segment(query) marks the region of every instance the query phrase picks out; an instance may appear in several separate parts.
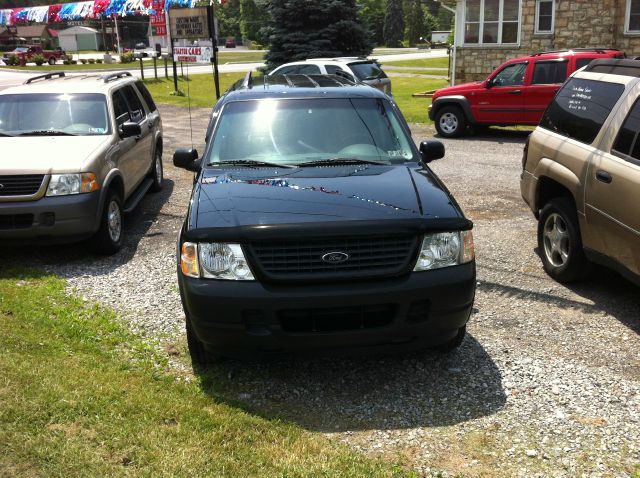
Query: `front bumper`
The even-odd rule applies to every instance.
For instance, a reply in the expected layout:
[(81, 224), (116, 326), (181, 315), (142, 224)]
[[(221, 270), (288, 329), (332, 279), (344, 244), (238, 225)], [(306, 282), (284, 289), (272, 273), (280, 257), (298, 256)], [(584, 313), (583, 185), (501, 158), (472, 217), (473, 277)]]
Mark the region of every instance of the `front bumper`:
[(430, 271), (414, 273), (404, 277), (381, 281), (291, 285), (262, 284), (256, 281), (224, 281), (188, 278), (178, 271), (180, 291), (186, 316), (197, 338), (216, 352), (230, 355), (250, 351), (262, 353), (288, 351), (300, 352), (331, 349), (351, 350), (362, 347), (381, 351), (397, 349), (405, 350), (434, 346), (452, 339), (469, 318), (475, 295), (475, 261), (464, 265)]
[(0, 242), (7, 243), (19, 243), (32, 242), (55, 243), (86, 239), (95, 233), (99, 225), (99, 214), (100, 190), (89, 193), (55, 197), (44, 197), (35, 201), (11, 202), (0, 202)]

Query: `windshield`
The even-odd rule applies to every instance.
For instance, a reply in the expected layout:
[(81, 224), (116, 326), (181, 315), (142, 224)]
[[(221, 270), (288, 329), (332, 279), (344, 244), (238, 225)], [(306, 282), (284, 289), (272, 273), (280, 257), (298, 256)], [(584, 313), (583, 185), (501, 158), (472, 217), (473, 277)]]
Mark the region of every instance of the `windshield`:
[(14, 52), (27, 52), (28, 50), (28, 48), (24, 47), (17, 47), (19, 48), (15, 48)]
[(317, 161), (363, 160), (388, 163), (414, 160), (411, 142), (387, 100), (371, 98), (341, 98), (337, 99), (315, 98), (309, 99), (243, 101), (227, 104), (222, 111), (211, 146), (208, 151), (206, 162), (212, 164), (228, 161), (249, 160), (292, 165)]
[(62, 133), (70, 135), (104, 135), (109, 133), (109, 127), (106, 100), (104, 95), (91, 93), (84, 94), (33, 93), (29, 94), (14, 94), (0, 95), (0, 132), (12, 136), (34, 134), (47, 135), (48, 131), (53, 135)]

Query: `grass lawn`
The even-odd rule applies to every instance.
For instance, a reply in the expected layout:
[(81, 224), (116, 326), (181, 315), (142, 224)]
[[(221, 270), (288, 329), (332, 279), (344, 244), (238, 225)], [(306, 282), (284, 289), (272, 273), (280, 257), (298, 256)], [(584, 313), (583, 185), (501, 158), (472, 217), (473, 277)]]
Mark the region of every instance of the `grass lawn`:
[(276, 419), (264, 419), (217, 397), (215, 378), (207, 378), (211, 383), (180, 380), (164, 372), (164, 358), (125, 329), (112, 313), (65, 294), (63, 280), (37, 272), (5, 271), (0, 274), (0, 449), (0, 476), (94, 477), (115, 476), (316, 477), (405, 477), (413, 474), (397, 465), (370, 459), (292, 424)]
[[(430, 98), (415, 98), (411, 96), (413, 93), (436, 89), (447, 86), (447, 80), (410, 77), (395, 77), (391, 80), (394, 99), (409, 122), (424, 123), (430, 123), (427, 114), (427, 109), (430, 102)], [(191, 105), (197, 107), (212, 107), (215, 102), (215, 93), (212, 76), (199, 74), (193, 75), (188, 79), (182, 77), (179, 81), (179, 88), (186, 94), (189, 87), (191, 98)], [(187, 107), (188, 102), (187, 97), (172, 96), (171, 94), (174, 90), (172, 78), (168, 79), (148, 79), (144, 81), (157, 103), (168, 104)], [(220, 74), (221, 93), (223, 92), (236, 81), (244, 76), (243, 72)]]
[(397, 61), (392, 61), (385, 63), (384, 58), (380, 62), (383, 67), (388, 66), (403, 66), (408, 67), (431, 68), (448, 68), (449, 60), (446, 56), (442, 58), (427, 58), (411, 60)]

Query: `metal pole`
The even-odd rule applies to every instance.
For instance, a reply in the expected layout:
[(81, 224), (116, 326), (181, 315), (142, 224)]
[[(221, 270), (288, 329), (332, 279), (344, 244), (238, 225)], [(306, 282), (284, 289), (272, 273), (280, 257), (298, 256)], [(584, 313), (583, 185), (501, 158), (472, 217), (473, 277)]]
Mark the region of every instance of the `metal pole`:
[(145, 79), (144, 76), (143, 62), (143, 58), (141, 57), (139, 58), (140, 64), (141, 79), (143, 80)]
[(154, 54), (153, 59), (154, 73), (155, 79), (158, 79), (157, 66), (157, 56), (158, 55)]
[(164, 68), (165, 74), (165, 78), (169, 79), (168, 78), (168, 61), (167, 56), (164, 56), (163, 54)]
[(178, 84), (177, 71), (177, 67), (175, 59), (174, 48), (174, 43), (175, 41), (172, 37), (171, 43), (172, 41), (172, 47), (171, 49), (172, 53), (173, 73), (174, 85), (174, 89), (177, 94), (178, 91)]
[(216, 93), (216, 99), (220, 99), (219, 73), (218, 72), (218, 44), (217, 27), (214, 12), (215, 1), (212, 1), (207, 9), (210, 36), (212, 41), (212, 56), (210, 61), (213, 65), (213, 70), (214, 82)]

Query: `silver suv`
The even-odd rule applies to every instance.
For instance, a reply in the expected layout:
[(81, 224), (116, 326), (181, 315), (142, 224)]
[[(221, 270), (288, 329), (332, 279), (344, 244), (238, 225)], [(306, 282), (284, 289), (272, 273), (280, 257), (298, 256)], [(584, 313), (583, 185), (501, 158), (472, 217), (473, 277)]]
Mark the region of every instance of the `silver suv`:
[(135, 208), (147, 191), (159, 191), (163, 184), (162, 149), (162, 126), (159, 112), (150, 94), (143, 83), (126, 72), (102, 75), (67, 76), (63, 73), (50, 73), (29, 79), (24, 85), (0, 91), (0, 242), (32, 242), (58, 243), (89, 239), (97, 252), (111, 254), (119, 250), (123, 242), (123, 214)]
[(599, 59), (572, 75), (562, 87), (544, 114), (540, 124), (532, 134), (525, 148), (521, 181), (522, 196), (538, 219), (538, 242), (544, 269), (558, 281), (567, 282), (582, 278), (590, 261), (613, 268), (640, 286), (640, 108), (640, 61)]

